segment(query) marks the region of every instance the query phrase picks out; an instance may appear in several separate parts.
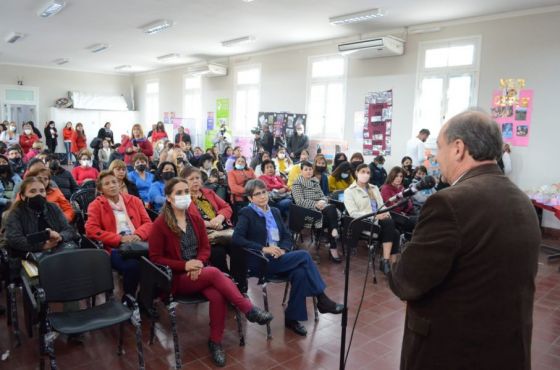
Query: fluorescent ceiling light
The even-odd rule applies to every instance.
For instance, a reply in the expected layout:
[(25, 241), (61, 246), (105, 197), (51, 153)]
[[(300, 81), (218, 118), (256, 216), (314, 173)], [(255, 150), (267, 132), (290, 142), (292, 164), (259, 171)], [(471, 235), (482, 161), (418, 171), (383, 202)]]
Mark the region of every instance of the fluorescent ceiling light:
[(333, 25), (342, 25), (367, 21), (371, 20), (375, 18), (381, 17), (385, 14), (378, 8), (369, 10), (350, 14), (348, 14), (329, 18), (329, 22)]
[(132, 69), (132, 66), (130, 65), (122, 65), (115, 67), (115, 70), (120, 70), (118, 71), (124, 70), (128, 70)]
[(426, 33), (437, 32), (441, 31), (441, 27), (427, 27), (425, 28), (416, 28), (410, 29), (409, 27), (408, 33), (411, 34), (419, 34)]
[(41, 17), (46, 18), (54, 15), (58, 13), (66, 6), (66, 2), (61, 0), (52, 0), (48, 2), (42, 7), (41, 7), (37, 14)]
[(12, 44), (24, 38), (26, 35), (22, 33), (16, 32), (11, 32), (6, 36), (5, 41)]
[(96, 53), (101, 52), (109, 48), (109, 46), (108, 44), (104, 44), (98, 43), (99, 44), (94, 44), (86, 48), (93, 53)]
[(157, 60), (164, 63), (171, 62), (175, 61), (180, 58), (180, 54), (176, 53), (170, 53), (172, 54), (168, 54), (157, 57)]
[(223, 41), (221, 46), (226, 47), (231, 47), (243, 44), (251, 43), (255, 41), (257, 39), (253, 36), (247, 36), (239, 38)]
[(162, 31), (173, 26), (174, 22), (170, 20), (159, 20), (141, 27), (144, 33), (151, 35)]
[(53, 61), (53, 62), (58, 65), (63, 65), (69, 63), (69, 59), (64, 58), (60, 58)]
[(241, 0), (244, 2), (249, 3), (255, 1), (253, 0)]

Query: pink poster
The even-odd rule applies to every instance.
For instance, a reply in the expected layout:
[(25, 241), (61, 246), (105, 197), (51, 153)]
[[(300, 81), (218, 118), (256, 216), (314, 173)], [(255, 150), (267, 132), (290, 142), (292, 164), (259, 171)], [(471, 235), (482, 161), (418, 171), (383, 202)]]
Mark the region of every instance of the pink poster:
[(499, 90), (495, 90), (493, 94), (492, 107), (492, 117), (498, 124), (502, 133), (503, 142), (516, 146), (528, 146), (529, 142), (530, 131), (533, 101), (533, 90), (523, 88), (519, 89), (511, 88), (506, 88)]

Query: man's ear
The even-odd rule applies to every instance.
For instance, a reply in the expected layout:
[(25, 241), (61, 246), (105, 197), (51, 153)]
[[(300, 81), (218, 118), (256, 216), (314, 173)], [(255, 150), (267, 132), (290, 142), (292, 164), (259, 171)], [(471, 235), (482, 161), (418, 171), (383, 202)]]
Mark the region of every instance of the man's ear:
[(463, 141), (459, 139), (458, 139), (453, 142), (453, 153), (456, 161), (462, 161), (465, 157), (467, 154), (468, 150)]

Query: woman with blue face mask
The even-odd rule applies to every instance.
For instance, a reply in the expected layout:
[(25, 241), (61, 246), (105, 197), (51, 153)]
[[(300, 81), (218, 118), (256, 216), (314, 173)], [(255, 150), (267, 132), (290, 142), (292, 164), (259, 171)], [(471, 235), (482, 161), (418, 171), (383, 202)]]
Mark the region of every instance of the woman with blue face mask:
[(339, 164), (330, 176), (328, 177), (329, 191), (332, 192), (339, 190), (344, 190), (348, 188), (354, 181), (352, 168), (349, 162), (346, 161)]

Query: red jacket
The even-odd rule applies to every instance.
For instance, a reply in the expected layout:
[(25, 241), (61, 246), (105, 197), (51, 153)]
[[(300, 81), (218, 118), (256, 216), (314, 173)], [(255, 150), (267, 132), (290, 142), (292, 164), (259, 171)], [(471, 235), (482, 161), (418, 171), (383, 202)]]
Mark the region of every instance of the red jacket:
[(77, 166), (72, 169), (72, 175), (78, 184), (78, 185), (82, 186), (85, 181), (90, 180), (96, 181), (99, 174), (99, 172), (96, 168), (92, 167), (89, 167)]
[(36, 134), (32, 133), (31, 135), (21, 134), (19, 138), (19, 143), (21, 147), (24, 154), (27, 154), (30, 149), (31, 149), (33, 144), (37, 141), (39, 140), (39, 138)]
[(166, 132), (164, 131), (162, 132), (154, 130), (152, 134), (151, 139), (152, 144), (154, 144), (158, 141), (164, 138), (167, 138), (168, 136)]
[[(128, 165), (133, 165), (132, 161), (133, 157), (139, 152), (134, 151), (130, 154), (125, 151), (129, 148), (133, 148), (134, 147), (133, 143), (133, 139), (127, 136), (124, 136), (118, 150), (119, 153), (124, 154), (124, 162)], [(141, 142), (137, 142), (137, 146), (139, 147), (141, 152), (149, 158), (153, 155), (153, 147), (150, 141), (145, 138)]]
[(228, 184), (231, 192), (232, 202), (240, 202), (244, 201), (245, 192), (244, 187), (247, 181), (251, 179), (255, 179), (256, 177), (253, 170), (250, 167), (246, 170), (233, 170), (228, 172), (227, 175)]
[[(404, 190), (404, 186), (395, 187), (390, 184), (384, 184), (381, 188), (381, 194), (384, 202), (387, 202), (387, 200)], [(412, 200), (409, 199), (408, 203), (406, 203), (402, 206), (393, 209), (394, 212), (408, 214), (413, 211), (413, 205)], [(386, 205), (391, 206), (397, 202), (391, 202)]]
[[(155, 263), (169, 266), (173, 272), (173, 280), (172, 291), (175, 292), (176, 287), (175, 283), (178, 276), (183, 273), (186, 273), (185, 268), (186, 261), (181, 256), (180, 238), (167, 226), (163, 213), (154, 222), (152, 231), (149, 237), (149, 259)], [(189, 217), (198, 241), (197, 255), (196, 259), (206, 264), (210, 256), (210, 246), (204, 223), (195, 204), (192, 202), (187, 211), (187, 217)]]
[(69, 128), (65, 127), (63, 130), (63, 140), (66, 141), (72, 141), (73, 133), (74, 133), (74, 129), (73, 128)]
[(76, 155), (82, 150), (87, 148), (87, 139), (85, 136), (85, 132), (83, 136), (78, 135), (78, 132), (74, 130), (71, 140), (72, 140), (71, 151), (73, 153)]
[(268, 176), (270, 175), (262, 175), (258, 178), (263, 181), (267, 187), (267, 191), (271, 191), (274, 189), (288, 189), (288, 188), (280, 176), (276, 175)]
[[(117, 234), (117, 229), (116, 222), (113, 211), (107, 199), (101, 195), (96, 198), (89, 206), (87, 211), (88, 217), (85, 227), (87, 237), (91, 239), (101, 241), (108, 252), (110, 253), (112, 248), (118, 248), (121, 242), (121, 235)], [(136, 230), (134, 234), (138, 235), (143, 241), (147, 240), (152, 228), (152, 223), (142, 202), (139, 198), (127, 194), (121, 193), (124, 199), (125, 206), (129, 217)]]
[(231, 206), (225, 201), (216, 194), (213, 190), (205, 188), (201, 188), (200, 190), (202, 193), (204, 198), (209, 201), (217, 215), (223, 215), (227, 223), (230, 224), (233, 213)]

